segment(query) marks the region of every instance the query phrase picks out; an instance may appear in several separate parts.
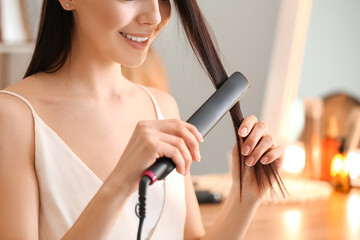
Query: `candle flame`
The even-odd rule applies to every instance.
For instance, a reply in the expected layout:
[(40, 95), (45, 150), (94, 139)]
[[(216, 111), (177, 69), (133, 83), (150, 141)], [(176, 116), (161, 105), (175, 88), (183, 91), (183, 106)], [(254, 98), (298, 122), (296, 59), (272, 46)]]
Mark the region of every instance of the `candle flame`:
[(343, 168), (342, 159), (338, 157), (337, 157), (332, 161), (334, 161), (333, 166), (333, 170), (336, 172), (340, 172)]

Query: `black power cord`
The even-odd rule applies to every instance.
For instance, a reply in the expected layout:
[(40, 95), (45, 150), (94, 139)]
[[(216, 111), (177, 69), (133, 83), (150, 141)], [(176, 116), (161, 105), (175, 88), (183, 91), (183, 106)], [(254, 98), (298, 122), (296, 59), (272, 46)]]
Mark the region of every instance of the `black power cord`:
[(152, 183), (152, 180), (147, 176), (143, 176), (139, 184), (139, 201), (137, 205), (135, 210), (136, 214), (139, 218), (139, 223), (137, 235), (137, 240), (141, 240), (142, 227), (145, 219), (146, 213), (146, 195), (148, 186)]

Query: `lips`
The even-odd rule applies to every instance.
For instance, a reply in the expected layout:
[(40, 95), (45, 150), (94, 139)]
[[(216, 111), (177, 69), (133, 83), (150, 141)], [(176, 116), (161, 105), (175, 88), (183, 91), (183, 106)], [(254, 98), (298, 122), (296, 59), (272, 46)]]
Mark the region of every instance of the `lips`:
[(149, 38), (150, 34), (130, 34), (122, 32), (120, 32), (120, 34), (129, 45), (134, 48), (138, 50), (142, 50), (146, 48), (149, 42)]
[(133, 36), (133, 35), (121, 32), (120, 33), (121, 35), (133, 41), (139, 42), (143, 42), (148, 40), (150, 38), (148, 37), (141, 37)]

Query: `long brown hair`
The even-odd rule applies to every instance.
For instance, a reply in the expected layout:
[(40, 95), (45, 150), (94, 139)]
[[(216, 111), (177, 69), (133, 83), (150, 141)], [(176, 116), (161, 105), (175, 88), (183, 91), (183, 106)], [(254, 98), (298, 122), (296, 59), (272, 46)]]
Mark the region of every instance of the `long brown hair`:
[[(33, 56), (24, 77), (26, 77), (41, 71), (48, 72), (54, 72), (62, 67), (70, 56), (71, 46), (71, 36), (74, 26), (74, 24), (72, 12), (64, 10), (58, 0), (44, 0), (42, 10), (38, 35)], [(173, 0), (189, 42), (198, 60), (203, 68), (207, 73), (215, 88), (219, 88), (228, 77), (226, 72), (220, 59), (209, 31), (209, 28), (195, 0)], [(267, 184), (272, 185), (274, 179), (282, 193), (284, 195), (283, 191), (284, 187), (278, 172), (274, 163), (267, 165), (263, 165), (259, 163), (253, 167), (259, 190), (264, 190)], [(240, 194), (242, 191), (242, 185), (244, 174), (245, 159), (241, 152), (242, 140), (237, 133), (243, 118), (239, 102), (230, 111), (231, 117), (233, 122), (238, 149), (240, 162)]]
[[(173, 0), (178, 11), (183, 27), (190, 44), (198, 60), (208, 75), (217, 90), (225, 81), (228, 77), (211, 37), (208, 25), (204, 18), (198, 5), (195, 0)], [(257, 183), (260, 191), (264, 190), (269, 183), (273, 191), (273, 181), (274, 179), (284, 197), (285, 188), (275, 165), (276, 163), (265, 165), (258, 163), (253, 167)], [(244, 118), (240, 106), (239, 101), (230, 111), (231, 116), (235, 132), (240, 162), (240, 198), (242, 191), (242, 185), (244, 174), (245, 159), (241, 152), (241, 150), (243, 139), (238, 136), (238, 130)]]

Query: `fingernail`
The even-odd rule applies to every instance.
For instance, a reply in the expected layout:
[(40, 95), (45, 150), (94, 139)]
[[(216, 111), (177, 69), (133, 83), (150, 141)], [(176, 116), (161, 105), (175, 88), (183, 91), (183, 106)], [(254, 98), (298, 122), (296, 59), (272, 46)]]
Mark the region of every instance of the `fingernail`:
[(250, 157), (249, 160), (248, 158), (246, 162), (247, 166), (253, 166), (255, 158), (254, 160), (254, 157)]
[(240, 132), (239, 134), (241, 137), (245, 137), (247, 133), (248, 129), (245, 127), (243, 127)]
[(198, 133), (198, 137), (199, 135), (200, 142), (204, 142), (204, 140), (202, 135), (199, 131)]
[(201, 155), (199, 150), (197, 153), (197, 161), (200, 162), (201, 160)]
[(261, 163), (263, 164), (267, 164), (268, 162), (268, 157), (263, 157), (265, 158), (261, 159)]
[(250, 150), (250, 146), (248, 145), (244, 145), (241, 152), (242, 152), (243, 155), (246, 156), (249, 154)]

